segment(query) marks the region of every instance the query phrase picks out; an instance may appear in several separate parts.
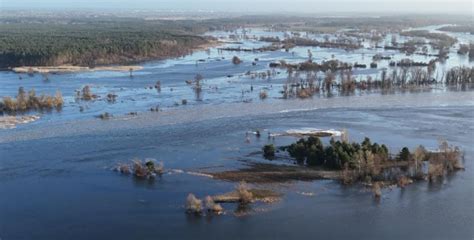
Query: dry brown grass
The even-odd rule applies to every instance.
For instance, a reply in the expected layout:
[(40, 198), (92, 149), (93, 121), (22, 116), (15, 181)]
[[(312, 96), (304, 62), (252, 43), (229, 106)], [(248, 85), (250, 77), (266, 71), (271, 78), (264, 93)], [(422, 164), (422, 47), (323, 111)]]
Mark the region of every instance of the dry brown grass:
[(19, 112), (23, 112), (31, 110), (51, 110), (55, 108), (58, 110), (60, 110), (64, 104), (64, 101), (61, 92), (57, 91), (54, 96), (42, 95), (38, 97), (33, 89), (28, 92), (25, 91), (23, 87), (18, 88), (18, 93), (15, 99), (8, 96), (3, 98), (3, 99), (0, 103), (0, 112), (7, 112), (12, 113)]

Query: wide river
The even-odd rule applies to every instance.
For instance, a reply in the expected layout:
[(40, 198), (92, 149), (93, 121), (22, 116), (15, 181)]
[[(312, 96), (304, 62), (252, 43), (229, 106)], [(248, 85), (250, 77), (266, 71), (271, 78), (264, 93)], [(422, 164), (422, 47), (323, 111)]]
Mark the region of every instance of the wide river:
[[(179, 59), (148, 63), (130, 79), (128, 73), (99, 72), (52, 75), (46, 80), (37, 75), (20, 77), (12, 72), (0, 72), (0, 96), (14, 95), (19, 86), (47, 93), (61, 89), (67, 102), (62, 112), (43, 113), (38, 121), (11, 129), (0, 129), (0, 239), (213, 239), (217, 238), (238, 239), (472, 239), (474, 222), (474, 91), (449, 91), (441, 87), (428, 91), (386, 93), (357, 93), (351, 96), (315, 97), (305, 100), (284, 100), (279, 98), (283, 76), (262, 80), (245, 77), (245, 71), (266, 71), (269, 62), (279, 59), (297, 60), (305, 59), (306, 49), (300, 49), (294, 54), (282, 52), (238, 54), (245, 62), (235, 67), (228, 61), (235, 53), (220, 53), (214, 48), (210, 53), (201, 52)], [(403, 189), (397, 188), (383, 189), (383, 199), (375, 201), (371, 193), (361, 186), (345, 186), (333, 181), (296, 181), (274, 184), (260, 184), (255, 187), (272, 189), (283, 194), (281, 201), (270, 204), (253, 204), (246, 216), (234, 216), (235, 204), (223, 204), (226, 212), (223, 216), (201, 217), (185, 214), (184, 204), (188, 192), (201, 197), (233, 191), (236, 183), (217, 180), (193, 173), (201, 171), (217, 171), (244, 167), (247, 161), (265, 162), (257, 152), (270, 141), (278, 146), (288, 144), (296, 139), (285, 137), (268, 140), (266, 134), (301, 128), (347, 129), (351, 140), (360, 141), (366, 136), (388, 145), (394, 154), (405, 145), (412, 149), (421, 144), (429, 148), (435, 148), (440, 137), (465, 151), (464, 170), (449, 176), (439, 183), (418, 182)], [(128, 162), (134, 158), (153, 158), (163, 162), (168, 172), (154, 181), (142, 181), (110, 170), (121, 162)], [(112, 104), (102, 100), (86, 103), (74, 100), (74, 90), (91, 83), (93, 92), (102, 96), (112, 91), (119, 95), (117, 103)], [(374, 49), (365, 54), (340, 52), (336, 49), (313, 49), (314, 55), (321, 60), (334, 54), (370, 63)], [(193, 90), (183, 82), (200, 72), (206, 79), (202, 98), (195, 98)], [(453, 56), (445, 65), (473, 65), (461, 57)], [(261, 129), (265, 134), (260, 139), (252, 136), (246, 142), (246, 132)], [(106, 121), (92, 117), (106, 110), (116, 117)], [(269, 98), (261, 102), (257, 95), (263, 88), (269, 92)], [(158, 79), (162, 85), (161, 93), (144, 87), (154, 85)], [(146, 110), (159, 104), (163, 111), (158, 113)], [(263, 43), (246, 40), (244, 46), (256, 46)], [(380, 70), (360, 70), (357, 74), (373, 74)], [(175, 105), (185, 98), (190, 100), (187, 105)], [(138, 111), (138, 116), (127, 116), (130, 111)], [(256, 67), (251, 64), (254, 58), (260, 58)], [(253, 100), (249, 103), (242, 102), (243, 98)], [(248, 91), (251, 85), (256, 89), (252, 92)], [(82, 113), (79, 106), (86, 107)]]

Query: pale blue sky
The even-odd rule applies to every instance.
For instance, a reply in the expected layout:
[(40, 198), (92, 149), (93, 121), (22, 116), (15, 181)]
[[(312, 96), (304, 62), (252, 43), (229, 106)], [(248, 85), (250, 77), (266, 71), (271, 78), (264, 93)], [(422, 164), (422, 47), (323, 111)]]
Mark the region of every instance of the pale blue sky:
[(264, 12), (337, 12), (372, 12), (376, 11), (391, 12), (440, 12), (451, 13), (456, 12), (473, 13), (473, 0), (0, 0), (0, 7), (4, 9), (13, 8), (29, 9), (34, 8), (52, 9), (53, 8), (71, 8), (126, 9), (170, 10), (175, 10), (196, 11), (200, 10), (213, 11), (241, 11)]

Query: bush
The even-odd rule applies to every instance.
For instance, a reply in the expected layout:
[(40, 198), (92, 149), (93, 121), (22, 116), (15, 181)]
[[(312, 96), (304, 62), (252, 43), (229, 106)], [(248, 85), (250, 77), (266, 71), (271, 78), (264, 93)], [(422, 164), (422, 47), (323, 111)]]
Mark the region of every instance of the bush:
[(382, 193), (380, 185), (378, 182), (375, 182), (372, 187), (372, 190), (374, 194), (374, 196), (376, 199), (380, 199), (382, 195)]
[(85, 85), (81, 91), (81, 99), (87, 101), (93, 100), (93, 99), (97, 98), (97, 95), (94, 95), (91, 90), (90, 87), (91, 86), (86, 85), (86, 87)]
[(397, 185), (402, 188), (403, 188), (408, 185), (414, 182), (413, 181), (413, 180), (405, 176), (402, 176), (398, 178)]
[(155, 160), (151, 159), (146, 159), (143, 163), (140, 159), (137, 158), (133, 159), (131, 164), (126, 164), (122, 163), (118, 164), (116, 168), (113, 168), (117, 171), (123, 174), (132, 174), (132, 172), (134, 176), (138, 178), (144, 178), (151, 179), (156, 177), (157, 175), (160, 176), (164, 173), (164, 169), (163, 164), (162, 162), (156, 163), (155, 164)]
[(273, 159), (275, 156), (275, 152), (276, 150), (274, 145), (272, 144), (268, 144), (270, 145), (265, 145), (263, 148), (263, 154), (266, 159)]
[(236, 188), (236, 191), (239, 197), (239, 200), (241, 204), (247, 204), (252, 202), (253, 200), (253, 195), (249, 190), (247, 184), (243, 181), (239, 183)]
[(202, 212), (202, 200), (199, 199), (195, 197), (195, 195), (191, 193), (189, 193), (186, 200), (186, 211), (189, 213), (197, 214), (201, 214)]
[(205, 199), (205, 205), (208, 212), (210, 212), (220, 215), (218, 214), (222, 214), (223, 210), (222, 206), (219, 204), (215, 203), (211, 196), (207, 196)]
[(133, 162), (132, 167), (134, 175), (135, 176), (139, 178), (149, 178), (147, 179), (153, 178), (157, 175), (161, 176), (164, 172), (163, 162), (159, 162), (161, 163), (156, 164), (154, 160), (150, 159), (146, 159), (144, 163), (139, 159), (134, 159)]
[(142, 164), (141, 160), (137, 159), (133, 160), (133, 171), (135, 176), (141, 178), (145, 178), (148, 174), (148, 172), (147, 167)]
[(439, 163), (431, 162), (431, 160), (428, 166), (428, 180), (431, 182), (435, 182), (438, 178), (442, 178), (444, 175), (445, 170), (443, 164)]
[(108, 120), (113, 117), (113, 115), (107, 112), (103, 113), (102, 113), (96, 117), (100, 118), (102, 120)]
[(459, 49), (457, 53), (463, 55), (467, 55), (465, 54), (469, 53), (470, 48), (469, 45), (465, 44), (460, 44)]
[(112, 93), (108, 93), (107, 96), (107, 101), (111, 103), (114, 103), (115, 102), (118, 95)]
[(232, 59), (232, 63), (236, 65), (240, 64), (242, 62), (240, 58), (236, 56), (235, 55)]
[(116, 172), (117, 171), (123, 174), (130, 174), (131, 172), (130, 166), (127, 164), (120, 163), (116, 168)]

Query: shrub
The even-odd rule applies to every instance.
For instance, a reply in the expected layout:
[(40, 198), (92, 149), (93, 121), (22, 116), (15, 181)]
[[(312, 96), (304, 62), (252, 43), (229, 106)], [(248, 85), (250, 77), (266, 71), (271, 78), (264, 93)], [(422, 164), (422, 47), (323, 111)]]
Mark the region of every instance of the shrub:
[(93, 100), (93, 99), (97, 98), (97, 95), (93, 94), (90, 88), (90, 86), (86, 85), (86, 87), (85, 85), (81, 91), (81, 99), (87, 101)]
[(140, 159), (136, 158), (132, 160), (132, 164), (124, 164), (122, 163), (118, 164), (115, 170), (121, 173), (125, 174), (129, 174), (133, 173), (134, 176), (140, 178), (146, 178), (150, 179), (156, 177), (156, 175), (161, 176), (164, 172), (163, 162), (155, 163), (154, 159), (146, 159), (143, 163)]
[(146, 166), (142, 164), (141, 160), (137, 159), (134, 159), (133, 162), (133, 171), (135, 176), (140, 178), (144, 178), (148, 175), (148, 171)]
[(447, 171), (452, 171), (456, 170), (463, 169), (463, 167), (460, 161), (461, 157), (462, 159), (462, 154), (459, 148), (457, 147), (450, 146), (447, 141), (440, 141), (439, 151), (441, 155), (440, 157), (443, 159), (443, 164), (445, 167)]
[[(164, 172), (164, 166), (163, 162), (160, 162), (156, 164), (153, 164), (153, 166), (152, 170), (154, 173), (159, 175), (160, 177)], [(148, 162), (154, 163), (153, 160), (148, 160)]]
[(374, 182), (376, 183), (373, 183), (372, 190), (374, 194), (374, 196), (376, 199), (380, 199), (382, 195), (382, 193), (380, 185), (378, 182)]
[(272, 144), (268, 144), (270, 145), (265, 145), (263, 148), (263, 154), (266, 159), (273, 159), (275, 156), (275, 152), (276, 150), (274, 145)]
[(307, 88), (302, 88), (297, 91), (297, 97), (299, 98), (306, 99), (304, 98), (309, 98), (313, 96), (313, 93), (311, 89)]
[(130, 166), (127, 164), (120, 163), (116, 168), (117, 171), (124, 174), (130, 174), (131, 172)]
[(253, 199), (253, 195), (249, 190), (247, 184), (243, 181), (237, 185), (236, 189), (237, 195), (238, 193), (240, 203), (245, 204), (251, 203)]
[(242, 62), (240, 58), (236, 56), (235, 55), (232, 59), (232, 63), (236, 65), (240, 64)]
[(211, 196), (207, 196), (205, 199), (205, 205), (208, 212), (210, 212), (220, 215), (218, 214), (222, 214), (223, 210), (222, 206), (219, 204), (215, 203)]
[(421, 178), (423, 174), (422, 169), (423, 161), (425, 161), (429, 159), (428, 153), (424, 147), (420, 145), (415, 150), (412, 157), (414, 162), (414, 176), (417, 178)]
[(354, 175), (353, 170), (350, 170), (348, 164), (346, 164), (341, 174), (341, 178), (344, 185), (345, 183), (346, 185), (351, 184), (356, 180), (356, 177)]
[(154, 89), (158, 89), (156, 90), (161, 91), (161, 81), (157, 81), (154, 87), (156, 88)]
[(64, 102), (61, 92), (58, 90), (57, 92), (56, 90), (55, 96), (53, 100), (53, 106), (57, 108), (61, 108), (63, 106)]
[(16, 100), (11, 98), (12, 97), (4, 97), (1, 106), (2, 107), (2, 111), (12, 112), (16, 112), (17, 110), (17, 104)]
[(261, 91), (259, 94), (259, 98), (263, 100), (267, 98), (268, 96), (268, 95), (266, 91)]
[(412, 183), (414, 183), (412, 182), (414, 181), (409, 178), (405, 176), (402, 176), (398, 178), (397, 185), (402, 188)]
[(108, 93), (107, 96), (107, 101), (111, 103), (114, 103), (116, 101), (117, 95), (112, 93)]
[(460, 44), (459, 49), (457, 53), (462, 55), (466, 55), (469, 51), (470, 50), (469, 45), (465, 44)]
[(113, 115), (107, 112), (103, 113), (102, 113), (96, 117), (100, 118), (102, 120), (108, 120), (113, 117)]
[(444, 167), (441, 163), (437, 163), (433, 162), (430, 161), (429, 165), (428, 166), (428, 179), (430, 182), (434, 182), (439, 178), (443, 177), (444, 175)]
[(202, 212), (202, 200), (199, 199), (195, 197), (195, 195), (191, 193), (189, 193), (186, 200), (186, 211), (189, 213), (197, 214), (201, 214)]

